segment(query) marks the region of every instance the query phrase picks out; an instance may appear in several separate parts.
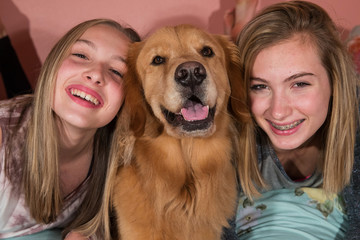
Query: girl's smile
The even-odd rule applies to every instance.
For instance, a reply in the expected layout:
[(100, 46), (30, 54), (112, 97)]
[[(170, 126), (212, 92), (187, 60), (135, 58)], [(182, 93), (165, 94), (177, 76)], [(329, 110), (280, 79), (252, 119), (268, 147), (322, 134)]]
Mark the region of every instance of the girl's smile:
[(57, 116), (61, 119), (61, 123), (79, 129), (96, 129), (104, 126), (110, 122), (116, 116), (123, 102), (123, 76), (127, 70), (126, 61), (128, 46), (130, 41), (124, 34), (109, 26), (103, 25), (97, 25), (88, 29), (72, 46), (68, 55), (63, 61), (58, 72), (56, 82), (53, 109)]
[(74, 101), (81, 105), (85, 107), (94, 108), (99, 108), (103, 106), (103, 102), (102, 98), (97, 92), (82, 85), (71, 85), (66, 88), (68, 94), (73, 100)]
[(296, 149), (313, 136), (323, 124), (327, 117), (331, 92), (330, 82), (328, 78), (327, 73), (321, 62), (316, 49), (313, 45), (309, 36), (302, 34), (298, 34), (288, 40), (260, 51), (255, 60), (252, 71), (250, 89), (251, 109), (257, 123), (266, 133), (269, 137), (275, 149), (282, 150), (287, 150)]
[(279, 125), (274, 123), (269, 120), (268, 121), (273, 132), (278, 135), (284, 135), (282, 136), (289, 135), (290, 135), (296, 132), (301, 126), (300, 126), (304, 119), (303, 119), (296, 121), (289, 124), (281, 124)]

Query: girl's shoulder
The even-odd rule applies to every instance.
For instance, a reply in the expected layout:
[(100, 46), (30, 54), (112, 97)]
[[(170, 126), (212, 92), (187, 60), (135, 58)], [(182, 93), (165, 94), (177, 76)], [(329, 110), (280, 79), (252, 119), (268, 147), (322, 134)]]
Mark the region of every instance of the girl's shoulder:
[(22, 121), (28, 114), (32, 104), (32, 99), (33, 99), (32, 95), (24, 95), (16, 97), (13, 98), (0, 101), (0, 125), (3, 126), (12, 126), (20, 124)]
[[(0, 174), (1, 176), (1, 170), (8, 169), (12, 171), (9, 175), (13, 176), (13, 179), (19, 180), (22, 178), (18, 175), (22, 172), (18, 170), (23, 166), (23, 150), (25, 145), (26, 137), (30, 115), (32, 107), (31, 101), (32, 98), (28, 96), (22, 96), (0, 101), (0, 123), (1, 135), (0, 162), (0, 168), (1, 166)], [(6, 167), (2, 167), (2, 163), (4, 163)]]

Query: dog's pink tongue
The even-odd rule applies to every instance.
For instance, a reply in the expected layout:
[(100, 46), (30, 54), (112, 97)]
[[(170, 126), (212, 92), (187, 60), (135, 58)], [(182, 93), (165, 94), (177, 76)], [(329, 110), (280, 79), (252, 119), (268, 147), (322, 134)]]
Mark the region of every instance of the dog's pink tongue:
[(208, 106), (204, 106), (198, 103), (194, 103), (196, 104), (191, 104), (191, 105), (181, 109), (181, 113), (185, 120), (188, 121), (194, 121), (206, 119), (208, 115), (209, 109), (209, 107)]

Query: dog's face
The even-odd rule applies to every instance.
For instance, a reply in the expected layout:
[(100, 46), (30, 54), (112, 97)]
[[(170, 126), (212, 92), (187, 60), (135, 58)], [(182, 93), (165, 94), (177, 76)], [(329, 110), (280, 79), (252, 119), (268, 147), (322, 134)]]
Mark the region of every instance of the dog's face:
[[(189, 25), (182, 25), (178, 26), (162, 28), (141, 43), (135, 43), (131, 48), (129, 55), (129, 71), (125, 80), (127, 95), (140, 91), (146, 105), (143, 109), (150, 107), (152, 113), (161, 124), (169, 135), (177, 137), (186, 136), (209, 136), (215, 131), (218, 114), (226, 114), (228, 101), (230, 94), (230, 78), (234, 78), (233, 73), (236, 69), (230, 69), (236, 60), (236, 47), (223, 37), (209, 34)], [(140, 103), (135, 98), (130, 96), (125, 104), (132, 105), (133, 116), (132, 121), (142, 122), (141, 118), (145, 118), (144, 114), (139, 113), (139, 106), (134, 106), (135, 102)], [(132, 129), (139, 129), (138, 125)]]

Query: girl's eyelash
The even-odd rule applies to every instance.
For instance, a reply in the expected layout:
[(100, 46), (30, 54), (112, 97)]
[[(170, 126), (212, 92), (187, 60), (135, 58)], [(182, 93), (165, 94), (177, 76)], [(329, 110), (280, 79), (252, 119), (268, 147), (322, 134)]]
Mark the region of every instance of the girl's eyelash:
[(73, 55), (80, 58), (84, 59), (88, 59), (87, 58), (84, 54), (78, 53), (74, 53), (71, 55)]
[(123, 78), (123, 74), (113, 69), (111, 69), (112, 72), (117, 75), (121, 77), (122, 78)]
[(303, 82), (298, 82), (293, 85), (296, 87), (304, 87), (310, 85), (309, 83)]
[[(82, 59), (88, 59), (86, 55), (79, 53), (72, 53), (71, 55), (78, 57)], [(121, 78), (123, 78), (123, 74), (116, 70), (112, 69), (110, 69), (110, 71)]]
[(259, 90), (265, 89), (268, 87), (266, 85), (262, 84), (257, 84), (250, 86), (251, 91), (252, 90), (256, 90), (254, 91)]

